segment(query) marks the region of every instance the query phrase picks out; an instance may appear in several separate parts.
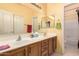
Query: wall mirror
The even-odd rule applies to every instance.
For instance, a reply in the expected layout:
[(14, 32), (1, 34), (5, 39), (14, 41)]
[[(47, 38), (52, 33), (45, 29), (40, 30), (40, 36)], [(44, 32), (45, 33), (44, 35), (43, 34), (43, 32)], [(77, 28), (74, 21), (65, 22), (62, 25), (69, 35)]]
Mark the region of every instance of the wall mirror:
[(4, 10), (0, 10), (0, 34), (17, 34), (24, 33), (24, 17), (22, 16), (16, 15), (8, 11)]
[(54, 28), (55, 26), (55, 16), (45, 16), (47, 17), (42, 17), (41, 22), (41, 28)]

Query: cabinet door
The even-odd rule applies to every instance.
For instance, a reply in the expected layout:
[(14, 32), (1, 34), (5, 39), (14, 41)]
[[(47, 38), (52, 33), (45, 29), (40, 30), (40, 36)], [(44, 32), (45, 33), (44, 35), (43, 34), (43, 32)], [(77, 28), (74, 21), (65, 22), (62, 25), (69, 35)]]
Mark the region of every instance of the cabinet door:
[(31, 45), (30, 45), (28, 50), (29, 52), (28, 51), (29, 56), (39, 56), (41, 51), (40, 49), (39, 51), (40, 47), (39, 43), (35, 43)]
[(53, 49), (53, 44), (52, 40), (54, 39), (50, 38), (49, 41), (49, 54), (50, 56), (53, 52), (54, 47)]
[(8, 52), (3, 53), (2, 55), (5, 56), (24, 56), (25, 55), (24, 48), (19, 48), (21, 49), (18, 49)]
[(54, 45), (54, 52), (56, 50), (57, 46), (57, 37), (52, 38), (54, 39), (54, 43), (53, 41)]
[(52, 40), (52, 44), (53, 52), (55, 52), (57, 47), (57, 37), (53, 37)]
[(28, 46), (26, 46), (25, 49), (25, 56), (28, 56)]
[(53, 54), (55, 51), (57, 47), (57, 37), (53, 37), (49, 39), (49, 55)]

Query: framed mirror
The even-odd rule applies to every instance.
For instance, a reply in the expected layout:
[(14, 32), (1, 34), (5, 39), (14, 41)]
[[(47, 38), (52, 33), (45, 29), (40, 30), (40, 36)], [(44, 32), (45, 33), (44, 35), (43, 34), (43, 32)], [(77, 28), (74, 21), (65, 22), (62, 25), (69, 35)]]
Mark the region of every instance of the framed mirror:
[(12, 12), (4, 10), (0, 10), (0, 34), (16, 34), (25, 33), (24, 30), (24, 17), (19, 15), (13, 14)]
[(47, 17), (42, 17), (41, 24), (41, 28), (54, 28), (55, 26), (55, 16), (45, 16)]

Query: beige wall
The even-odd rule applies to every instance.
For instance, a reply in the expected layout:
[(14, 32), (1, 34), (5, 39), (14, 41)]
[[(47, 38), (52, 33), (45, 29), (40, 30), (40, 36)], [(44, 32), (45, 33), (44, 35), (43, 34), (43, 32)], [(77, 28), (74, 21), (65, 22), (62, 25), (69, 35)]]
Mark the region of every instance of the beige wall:
[[(64, 33), (63, 35), (64, 29), (64, 23), (63, 19), (64, 21), (63, 15), (64, 17), (64, 4), (49, 4), (45, 5), (48, 6), (43, 9), (44, 10), (46, 11), (39, 13), (35, 13), (35, 15), (39, 15), (38, 16), (41, 21), (41, 17), (46, 16), (56, 15), (55, 16), (55, 21), (56, 23), (59, 18), (62, 25), (62, 29), (60, 30), (58, 30), (54, 28), (49, 28), (41, 29), (40, 32), (53, 32), (57, 33), (58, 38), (57, 43), (57, 52), (62, 53), (64, 50)], [(46, 13), (45, 14), (45, 12), (46, 12)]]
[(22, 5), (18, 4), (0, 4), (0, 9), (9, 11), (17, 15), (20, 15), (24, 17), (25, 24), (31, 24), (31, 20), (33, 12), (32, 10)]
[(56, 23), (59, 18), (62, 25), (62, 29), (61, 30), (53, 29), (55, 30), (51, 29), (52, 32), (56, 32), (58, 37), (57, 46), (57, 52), (62, 53), (64, 48), (64, 37), (63, 32), (64, 30), (63, 25), (64, 27), (64, 23), (63, 19), (64, 21), (63, 15), (64, 17), (63, 13), (64, 15), (64, 4), (60, 4), (56, 3), (58, 4), (55, 3), (51, 4), (47, 4), (47, 15), (49, 16), (54, 15), (55, 17), (55, 21)]

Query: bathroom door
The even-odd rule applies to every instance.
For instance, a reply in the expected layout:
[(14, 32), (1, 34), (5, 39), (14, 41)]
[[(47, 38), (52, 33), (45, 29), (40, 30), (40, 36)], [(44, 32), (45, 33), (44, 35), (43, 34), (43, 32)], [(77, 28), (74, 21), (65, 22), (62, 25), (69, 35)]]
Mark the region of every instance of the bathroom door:
[(65, 47), (68, 48), (77, 48), (78, 36), (78, 19), (77, 14), (75, 9), (71, 9), (73, 10), (65, 11), (65, 17), (64, 15), (65, 19), (64, 21), (65, 25), (64, 29), (65, 28), (64, 30), (65, 34), (64, 33), (65, 39)]

